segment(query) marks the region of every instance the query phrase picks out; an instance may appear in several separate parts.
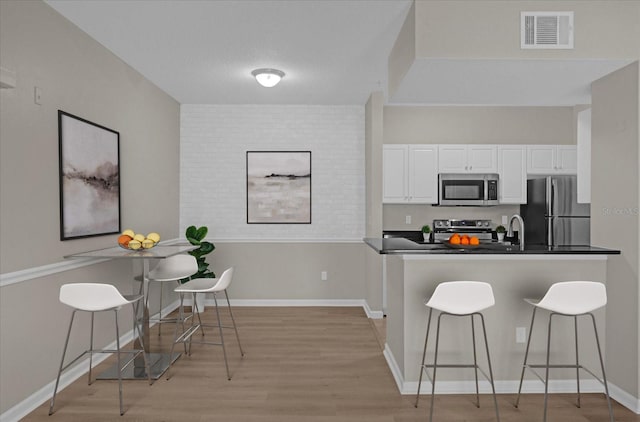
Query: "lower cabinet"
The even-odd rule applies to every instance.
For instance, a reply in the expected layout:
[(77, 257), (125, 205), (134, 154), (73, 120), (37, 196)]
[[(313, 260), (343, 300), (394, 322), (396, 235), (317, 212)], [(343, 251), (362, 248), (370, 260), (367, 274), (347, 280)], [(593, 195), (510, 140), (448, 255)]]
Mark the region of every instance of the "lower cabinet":
[(383, 149), (383, 203), (393, 203), (400, 204), (404, 203), (427, 204), (433, 204), (438, 202), (437, 170), (438, 162), (438, 152), (437, 145), (401, 144), (384, 144)]

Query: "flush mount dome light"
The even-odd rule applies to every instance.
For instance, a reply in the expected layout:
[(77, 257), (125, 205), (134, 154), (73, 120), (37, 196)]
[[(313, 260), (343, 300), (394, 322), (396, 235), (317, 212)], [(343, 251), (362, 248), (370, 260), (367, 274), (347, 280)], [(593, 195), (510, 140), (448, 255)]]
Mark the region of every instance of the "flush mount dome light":
[(278, 84), (283, 77), (284, 77), (285, 73), (279, 70), (275, 69), (265, 68), (260, 68), (262, 69), (257, 69), (251, 72), (256, 79), (259, 84), (263, 86), (268, 88), (273, 87)]

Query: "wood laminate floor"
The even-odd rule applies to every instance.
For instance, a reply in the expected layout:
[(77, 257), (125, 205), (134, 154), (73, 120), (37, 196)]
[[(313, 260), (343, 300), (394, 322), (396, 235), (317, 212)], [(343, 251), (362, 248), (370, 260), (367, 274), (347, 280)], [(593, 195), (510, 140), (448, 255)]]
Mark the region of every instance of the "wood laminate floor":
[[(375, 325), (369, 321), (361, 308), (314, 308), (239, 307), (234, 309), (246, 355), (241, 359), (232, 330), (227, 337), (232, 381), (226, 379), (221, 347), (194, 344), (191, 356), (182, 356), (173, 367), (171, 379), (160, 378), (151, 387), (145, 381), (125, 381), (124, 386), (125, 416), (119, 416), (118, 409), (117, 381), (97, 381), (88, 387), (84, 376), (58, 394), (55, 414), (48, 417), (48, 401), (26, 417), (24, 421), (196, 421), (255, 422), (411, 422), (428, 420), (429, 396), (424, 396), (418, 409), (413, 407), (414, 397), (400, 395), (383, 356)], [(591, 422), (608, 420), (606, 401), (600, 393), (583, 395), (583, 408), (575, 408), (573, 395), (553, 395), (550, 400), (549, 422)], [(473, 395), (437, 395), (434, 419), (440, 421), (494, 421), (495, 417), (491, 397), (483, 395), (479, 409), (473, 405)], [(519, 409), (513, 407), (514, 395), (500, 395), (498, 399), (502, 422), (542, 421), (542, 395), (524, 395)], [(157, 336), (157, 327), (152, 328), (151, 335), (154, 351), (161, 347), (168, 349), (173, 332), (171, 324), (163, 324), (163, 336)], [(616, 422), (639, 421), (640, 417), (614, 402)], [(203, 316), (212, 322), (214, 313), (209, 307)], [(114, 360), (110, 359), (101, 364), (96, 373), (110, 365)]]

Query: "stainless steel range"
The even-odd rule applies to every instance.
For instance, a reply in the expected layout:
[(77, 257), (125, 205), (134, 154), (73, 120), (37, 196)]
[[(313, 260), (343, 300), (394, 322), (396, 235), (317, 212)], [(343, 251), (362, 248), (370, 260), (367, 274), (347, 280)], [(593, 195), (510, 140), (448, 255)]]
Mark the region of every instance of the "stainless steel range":
[(457, 233), (461, 235), (465, 234), (478, 237), (481, 243), (488, 243), (492, 241), (492, 220), (476, 219), (437, 219), (433, 221), (434, 233), (434, 242), (441, 243), (447, 241), (452, 234)]

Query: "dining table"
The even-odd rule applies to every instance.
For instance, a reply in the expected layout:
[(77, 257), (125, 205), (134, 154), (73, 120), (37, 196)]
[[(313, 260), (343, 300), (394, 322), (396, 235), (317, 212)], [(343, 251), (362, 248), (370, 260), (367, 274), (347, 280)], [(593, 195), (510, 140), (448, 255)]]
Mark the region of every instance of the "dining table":
[[(152, 248), (146, 249), (130, 250), (119, 246), (71, 254), (63, 257), (67, 259), (90, 259), (103, 260), (107, 259), (124, 260), (140, 260), (142, 264), (142, 277), (132, 276), (132, 282), (136, 280), (142, 281), (139, 290), (144, 296), (143, 304), (147, 303), (147, 299), (149, 287), (149, 270), (151, 261), (165, 259), (171, 256), (191, 251), (199, 247), (191, 244), (185, 245), (162, 245), (158, 244)], [(152, 379), (159, 379), (172, 363), (180, 357), (180, 352), (169, 353), (152, 351), (149, 342), (149, 310), (144, 304), (142, 316), (134, 315), (134, 318), (142, 318), (142, 336), (144, 340), (143, 348), (149, 362)], [(138, 357), (130, 364), (125, 367), (122, 374), (122, 379), (138, 379), (143, 380), (148, 379), (143, 359)], [(97, 379), (118, 379), (118, 366), (113, 365), (97, 376)]]

